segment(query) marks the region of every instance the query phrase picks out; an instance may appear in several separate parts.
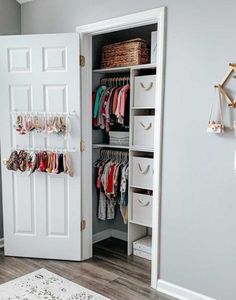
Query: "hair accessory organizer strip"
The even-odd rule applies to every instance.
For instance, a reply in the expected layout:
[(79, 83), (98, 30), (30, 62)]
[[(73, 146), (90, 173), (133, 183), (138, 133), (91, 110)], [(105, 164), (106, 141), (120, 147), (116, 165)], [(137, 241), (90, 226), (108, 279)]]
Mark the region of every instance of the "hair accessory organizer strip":
[(30, 115), (35, 116), (39, 115), (46, 116), (60, 116), (58, 115), (70, 116), (77, 115), (77, 112), (74, 110), (68, 113), (69, 112), (47, 112), (31, 111), (12, 111), (11, 114), (14, 115)]
[(49, 147), (51, 148), (45, 147), (26, 147), (17, 145), (16, 147), (12, 147), (11, 151), (18, 151), (22, 150), (29, 151), (46, 151), (51, 152), (49, 151), (54, 152), (77, 152), (78, 150), (78, 148), (59, 148)]

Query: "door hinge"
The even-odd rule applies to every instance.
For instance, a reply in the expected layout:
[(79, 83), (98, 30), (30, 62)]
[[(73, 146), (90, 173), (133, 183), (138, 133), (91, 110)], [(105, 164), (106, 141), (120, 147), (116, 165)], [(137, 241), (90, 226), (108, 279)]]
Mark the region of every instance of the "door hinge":
[(80, 143), (80, 151), (83, 152), (85, 151), (85, 141), (82, 140)]
[(80, 66), (83, 67), (85, 66), (85, 56), (81, 55), (80, 56)]
[(81, 222), (81, 231), (85, 230), (86, 226), (86, 222), (87, 221), (83, 220)]

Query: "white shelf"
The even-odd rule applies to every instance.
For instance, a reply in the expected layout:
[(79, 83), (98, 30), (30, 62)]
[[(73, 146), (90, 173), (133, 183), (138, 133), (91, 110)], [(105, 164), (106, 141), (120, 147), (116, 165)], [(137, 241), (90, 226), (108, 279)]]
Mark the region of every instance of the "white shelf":
[(130, 149), (132, 151), (148, 152), (153, 153), (154, 151), (154, 149), (153, 148), (141, 147), (135, 146), (131, 146)]
[(99, 69), (95, 69), (94, 68), (93, 73), (121, 73), (130, 72), (131, 70), (148, 69), (154, 69), (156, 68), (156, 64), (144, 64), (143, 65), (129, 66), (125, 67), (111, 68)]
[(102, 148), (108, 148), (123, 149), (127, 149), (128, 151), (129, 147), (129, 146), (118, 145), (104, 144), (93, 144), (93, 148), (95, 149)]
[(129, 67), (121, 67), (117, 68), (113, 68), (99, 69), (95, 69), (94, 68), (93, 73), (121, 73), (130, 72), (131, 68)]
[(149, 190), (150, 191), (151, 190), (152, 192), (152, 189), (148, 189), (140, 186), (134, 185), (133, 186), (132, 184), (128, 186), (131, 188), (133, 188), (145, 190)]
[(146, 109), (150, 110), (150, 109), (154, 110), (156, 108), (154, 107), (131, 107), (131, 110), (146, 110)]
[(155, 64), (151, 63), (149, 64), (145, 64), (134, 66), (133, 66), (130, 68), (134, 70), (143, 69), (154, 69), (158, 66)]
[(151, 228), (153, 227), (146, 224), (144, 224), (140, 222), (132, 220), (131, 220), (128, 222), (136, 225), (137, 225), (146, 227)]

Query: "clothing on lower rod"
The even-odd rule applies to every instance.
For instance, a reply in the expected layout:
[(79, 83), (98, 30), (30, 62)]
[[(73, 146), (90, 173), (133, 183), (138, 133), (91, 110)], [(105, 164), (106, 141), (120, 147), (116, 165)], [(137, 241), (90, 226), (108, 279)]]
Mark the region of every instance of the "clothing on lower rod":
[(125, 224), (127, 224), (128, 218), (128, 180), (129, 166), (127, 160), (121, 161), (123, 160), (105, 159), (100, 159), (95, 163), (96, 171), (96, 186), (98, 193), (98, 219), (103, 220), (110, 220), (115, 218), (116, 212), (116, 208), (119, 208)]

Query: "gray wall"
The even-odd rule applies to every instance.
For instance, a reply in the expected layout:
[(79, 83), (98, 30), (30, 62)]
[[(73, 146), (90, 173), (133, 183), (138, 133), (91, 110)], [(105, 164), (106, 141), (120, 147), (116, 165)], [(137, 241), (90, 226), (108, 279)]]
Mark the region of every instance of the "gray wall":
[[(21, 14), (20, 5), (14, 0), (0, 0), (0, 35), (13, 34), (20, 34), (21, 28)], [(1, 192), (0, 193), (0, 240), (3, 236), (3, 232), (2, 215), (2, 197)], [(1, 191), (1, 180), (0, 182), (0, 191)]]
[(20, 34), (21, 28), (21, 10), (20, 5), (15, 1), (17, 0), (0, 0), (0, 35), (13, 34)]
[(90, 0), (83, 1), (73, 0), (37, 0), (22, 6), (22, 29), (24, 33), (74, 32), (75, 26), (164, 5), (168, 7), (167, 61), (166, 70), (166, 84), (165, 103), (163, 176), (161, 246), (161, 279), (221, 300), (234, 300), (236, 293), (235, 279), (236, 275), (236, 209), (235, 184), (236, 176), (233, 170), (233, 156), (235, 145), (235, 139), (232, 134), (228, 133), (221, 137), (206, 134), (206, 128), (211, 100), (215, 97), (213, 85), (223, 78), (229, 62), (236, 62), (236, 29), (235, 18), (236, 4), (235, 0), (200, 0), (196, 1), (182, 0), (148, 0), (144, 1), (130, 0), (106, 0), (102, 1)]

